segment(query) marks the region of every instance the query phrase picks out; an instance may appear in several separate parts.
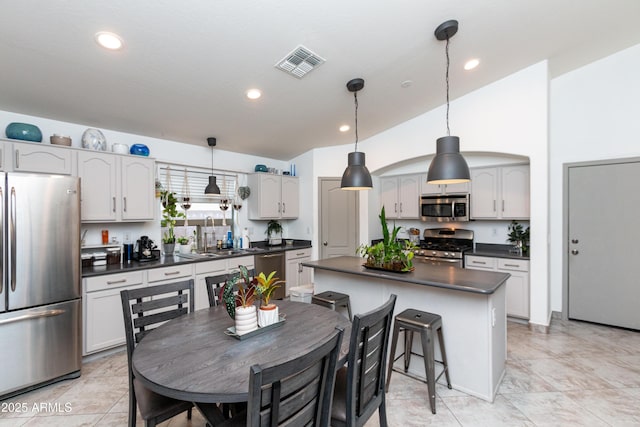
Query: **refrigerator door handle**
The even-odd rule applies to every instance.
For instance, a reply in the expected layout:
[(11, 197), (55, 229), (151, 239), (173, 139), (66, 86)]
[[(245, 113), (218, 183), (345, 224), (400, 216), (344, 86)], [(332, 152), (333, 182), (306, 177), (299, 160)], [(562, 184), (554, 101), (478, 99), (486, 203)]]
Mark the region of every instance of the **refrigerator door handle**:
[(17, 253), (16, 244), (16, 196), (15, 187), (12, 187), (11, 190), (10, 213), (10, 254), (11, 262), (10, 266), (11, 280), (11, 289), (14, 293), (16, 290), (16, 257)]
[(58, 316), (66, 313), (66, 310), (56, 309), (51, 309), (53, 310), (48, 310), (40, 312), (31, 313), (2, 320), (0, 320), (0, 325), (3, 325), (16, 322), (35, 319), (39, 318), (46, 317)]
[[(0, 187), (0, 278), (5, 278), (4, 271), (4, 245), (1, 243), (4, 242), (4, 195), (2, 187)], [(0, 284), (0, 294), (2, 294), (5, 284), (4, 279)]]

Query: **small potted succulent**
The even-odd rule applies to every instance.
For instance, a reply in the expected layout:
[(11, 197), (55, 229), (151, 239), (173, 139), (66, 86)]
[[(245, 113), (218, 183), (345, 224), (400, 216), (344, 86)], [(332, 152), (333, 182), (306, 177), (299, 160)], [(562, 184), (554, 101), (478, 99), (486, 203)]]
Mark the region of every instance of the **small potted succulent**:
[(188, 254), (190, 253), (192, 248), (191, 247), (190, 238), (185, 236), (180, 236), (176, 238), (176, 243), (180, 245), (179, 248), (179, 252), (183, 254)]
[[(255, 298), (255, 279), (251, 281), (246, 266), (240, 266), (240, 273), (232, 276), (224, 286), (221, 293), (223, 301), (229, 314), (235, 321), (235, 330), (237, 335), (242, 335), (252, 331), (258, 328), (256, 308), (254, 304)], [(237, 291), (233, 291), (237, 286)], [(240, 280), (242, 276), (242, 283)]]
[(263, 327), (278, 322), (279, 318), (278, 308), (276, 304), (270, 302), (273, 292), (285, 282), (276, 277), (275, 278), (276, 271), (272, 271), (267, 277), (262, 271), (257, 277), (256, 293), (261, 302), (258, 312), (258, 326)]

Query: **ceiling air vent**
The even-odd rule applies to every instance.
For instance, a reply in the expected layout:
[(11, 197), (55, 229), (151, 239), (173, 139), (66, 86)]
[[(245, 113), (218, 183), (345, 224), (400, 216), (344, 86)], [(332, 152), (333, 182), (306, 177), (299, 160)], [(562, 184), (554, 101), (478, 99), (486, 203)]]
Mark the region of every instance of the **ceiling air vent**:
[(279, 69), (298, 78), (301, 78), (314, 69), (326, 61), (321, 57), (302, 45), (300, 45), (287, 55), (274, 66)]

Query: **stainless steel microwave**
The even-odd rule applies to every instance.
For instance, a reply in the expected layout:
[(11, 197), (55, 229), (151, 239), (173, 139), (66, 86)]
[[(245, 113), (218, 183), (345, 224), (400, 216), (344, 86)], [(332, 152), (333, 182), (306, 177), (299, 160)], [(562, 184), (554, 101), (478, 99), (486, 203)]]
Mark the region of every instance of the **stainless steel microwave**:
[(420, 207), (420, 212), (421, 220), (428, 222), (442, 222), (465, 221), (469, 221), (469, 194), (459, 194), (457, 195), (425, 195), (421, 196)]

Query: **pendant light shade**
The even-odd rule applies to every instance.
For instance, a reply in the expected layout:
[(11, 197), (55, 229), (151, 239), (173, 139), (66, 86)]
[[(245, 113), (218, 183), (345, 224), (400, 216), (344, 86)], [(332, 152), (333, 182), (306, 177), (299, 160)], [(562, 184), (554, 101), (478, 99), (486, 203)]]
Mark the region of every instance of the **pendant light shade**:
[(436, 154), (429, 167), (427, 177), (427, 182), (431, 184), (448, 184), (461, 183), (470, 181), (470, 172), (467, 164), (459, 149), (460, 143), (459, 137), (455, 136), (450, 136), (449, 121), (449, 52), (449, 39), (458, 31), (458, 22), (454, 20), (443, 22), (435, 31), (435, 35), (438, 40), (446, 40), (446, 115), (447, 135), (436, 140)]
[(215, 137), (210, 137), (206, 139), (208, 144), (211, 148), (212, 156), (212, 173), (209, 177), (209, 182), (207, 186), (204, 191), (204, 195), (205, 194), (221, 195), (221, 191), (219, 187), (216, 182), (217, 178), (214, 174), (213, 167), (213, 147), (216, 146), (217, 141)]
[(446, 136), (437, 139), (436, 155), (429, 166), (428, 173), (428, 182), (434, 184), (450, 184), (466, 182), (470, 180), (470, 174), (468, 166), (464, 158), (459, 151), (459, 137), (455, 136)]
[(368, 190), (372, 188), (372, 181), (370, 173), (365, 164), (365, 153), (357, 151), (358, 135), (358, 107), (357, 92), (364, 87), (364, 80), (360, 78), (356, 78), (349, 81), (346, 85), (349, 91), (354, 93), (355, 115), (355, 131), (356, 139), (354, 152), (348, 153), (348, 165), (343, 174), (341, 182), (341, 189), (346, 190)]

